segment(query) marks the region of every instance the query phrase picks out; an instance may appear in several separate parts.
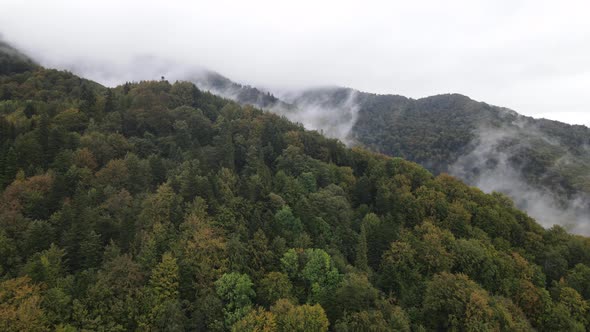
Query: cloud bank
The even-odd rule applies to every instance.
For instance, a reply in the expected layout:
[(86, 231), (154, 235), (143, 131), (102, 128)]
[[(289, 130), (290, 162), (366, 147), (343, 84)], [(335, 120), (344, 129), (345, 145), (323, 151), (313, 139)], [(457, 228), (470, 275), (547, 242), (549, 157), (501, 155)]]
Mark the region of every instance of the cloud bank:
[[(557, 224), (576, 234), (590, 235), (590, 198), (580, 195), (572, 197), (566, 201), (556, 196), (557, 188), (548, 188), (541, 185), (534, 186), (524, 178), (524, 170), (514, 163), (513, 159), (534, 139), (541, 140), (549, 146), (559, 147), (558, 142), (554, 142), (544, 134), (536, 130), (533, 126), (517, 120), (513, 125), (498, 128), (482, 127), (477, 130), (477, 136), (472, 150), (458, 159), (450, 168), (450, 173), (479, 188), (486, 192), (501, 192), (512, 198), (517, 207), (524, 210), (544, 227), (550, 227)], [(565, 152), (564, 155), (555, 161), (555, 165), (567, 163), (572, 156)], [(524, 131), (529, 139), (521, 140)], [(541, 182), (541, 178), (536, 181)]]
[[(310, 86), (349, 86), (367, 92), (400, 94), (415, 98), (442, 93), (457, 92), (492, 104), (505, 106), (527, 115), (539, 115), (568, 122), (590, 124), (588, 87), (590, 83), (590, 25), (586, 22), (590, 4), (582, 0), (559, 2), (543, 0), (449, 1), (315, 1), (279, 2), (267, 0), (237, 1), (145, 1), (1, 0), (0, 30), (8, 41), (30, 53), (45, 65), (69, 69), (107, 84), (119, 84), (115, 79), (106, 81), (104, 72), (118, 72), (126, 79), (121, 68), (145, 56), (167, 59), (176, 66), (203, 67), (217, 71), (241, 83), (273, 89), (278, 87), (303, 88)], [(154, 78), (149, 70), (133, 77), (141, 79)]]
[(352, 129), (357, 120), (358, 114), (360, 107), (357, 101), (358, 92), (352, 89), (332, 88), (323, 88), (305, 92), (307, 91), (279, 95), (285, 100), (295, 106), (295, 109), (286, 110), (280, 107), (271, 108), (271, 111), (281, 114), (293, 121), (303, 124), (305, 128), (319, 131), (326, 136), (339, 139), (346, 144), (350, 145), (354, 143)]

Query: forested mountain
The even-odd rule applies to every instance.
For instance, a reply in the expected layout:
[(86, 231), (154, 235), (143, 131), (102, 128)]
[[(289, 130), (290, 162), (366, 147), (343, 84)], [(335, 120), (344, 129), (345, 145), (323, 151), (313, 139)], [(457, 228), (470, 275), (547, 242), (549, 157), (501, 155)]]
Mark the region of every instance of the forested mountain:
[[(459, 160), (483, 144), (486, 139), (495, 133), (499, 134), (495, 154), (509, 153), (510, 162), (531, 182), (537, 181), (556, 190), (564, 190), (568, 195), (578, 191), (590, 192), (590, 178), (587, 173), (579, 171), (590, 166), (590, 129), (584, 126), (569, 125), (555, 121), (525, 117), (510, 110), (474, 101), (465, 96), (454, 94), (436, 96), (415, 100), (397, 96), (362, 94), (358, 99), (360, 106), (358, 120), (353, 128), (353, 134), (359, 142), (380, 152), (403, 157), (420, 163), (435, 173), (450, 172)], [(558, 163), (559, 159), (565, 159), (569, 162)], [(473, 175), (482, 170), (473, 170)]]
[(277, 98), (269, 92), (265, 92), (249, 85), (243, 85), (232, 81), (216, 72), (207, 70), (200, 69), (185, 78), (196, 84), (199, 89), (209, 91), (213, 93), (235, 101), (241, 104), (245, 104), (264, 109), (279, 108), (285, 111), (293, 109), (293, 106)]
[(478, 331), (581, 331), (589, 327), (588, 304), (590, 297), (590, 240), (555, 227), (545, 230), (501, 194), (487, 194), (448, 175), (434, 176), (416, 163), (346, 146), (276, 115), (205, 93), (188, 82), (144, 81), (108, 88), (65, 72), (33, 66), (26, 70), (1, 74), (0, 83), (0, 330), (5, 331), (231, 331), (418, 331), (439, 330)]
[(384, 96), (364, 94), (358, 94), (359, 113), (351, 132), (355, 140), (372, 150), (394, 156), (399, 156), (419, 163), (436, 174), (447, 172), (487, 191), (500, 191), (512, 197), (520, 208), (524, 208), (548, 226), (556, 223), (566, 225), (576, 232), (590, 235), (590, 129), (584, 126), (569, 125), (555, 121), (525, 117), (510, 110), (474, 101), (462, 95), (441, 95), (415, 100), (397, 96)]
[(537, 218), (545, 227), (560, 224), (577, 233), (590, 235), (590, 129), (584, 126), (570, 125), (554, 121), (523, 116), (511, 110), (482, 103), (458, 94), (439, 95), (416, 100), (396, 95), (377, 95), (346, 88), (318, 88), (284, 94), (279, 98), (265, 99), (266, 94), (254, 88), (244, 87), (220, 76), (212, 76), (214, 79), (202, 79), (198, 82), (223, 82), (215, 84), (199, 84), (205, 88), (215, 86), (211, 91), (245, 104), (250, 104), (284, 115), (293, 121), (301, 123), (307, 128), (317, 130), (330, 137), (337, 138), (351, 146), (359, 145), (373, 151), (417, 162), (435, 174), (449, 173), (488, 192), (497, 191), (510, 196), (518, 206)]

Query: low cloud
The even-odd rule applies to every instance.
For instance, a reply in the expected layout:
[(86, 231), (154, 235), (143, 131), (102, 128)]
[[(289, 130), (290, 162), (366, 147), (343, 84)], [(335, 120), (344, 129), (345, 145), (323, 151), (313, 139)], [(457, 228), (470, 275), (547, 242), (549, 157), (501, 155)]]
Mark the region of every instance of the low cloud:
[[(122, 68), (146, 54), (171, 60), (177, 67), (198, 66), (221, 72), (237, 81), (274, 90), (278, 87), (303, 89), (313, 86), (340, 85), (374, 93), (398, 94), (416, 98), (443, 93), (456, 92), (496, 105), (506, 106), (528, 115), (551, 113), (548, 117), (579, 124), (579, 117), (567, 117), (566, 112), (588, 112), (590, 77), (590, 52), (588, 14), (590, 3), (582, 0), (569, 1), (567, 5), (549, 0), (447, 1), (312, 1), (280, 2), (267, 0), (237, 1), (179, 1), (161, 2), (145, 1), (3, 0), (0, 15), (0, 30), (6, 39), (47, 66), (67, 69), (110, 85), (124, 83), (106, 79), (98, 66), (128, 77)], [(133, 79), (160, 79), (148, 67)]]
[(336, 138), (349, 145), (354, 142), (352, 133), (352, 129), (357, 120), (358, 112), (360, 107), (357, 101), (358, 92), (352, 89), (334, 88), (324, 88), (319, 89), (281, 95), (283, 99), (295, 106), (294, 109), (286, 110), (276, 107), (269, 110), (284, 115), (292, 121), (303, 124), (307, 129), (316, 130), (331, 138)]
[[(560, 188), (549, 188), (540, 184), (543, 179), (537, 179), (539, 185), (532, 185), (524, 176), (524, 170), (515, 164), (514, 160), (535, 139), (542, 140), (549, 146), (557, 147), (559, 143), (549, 138), (525, 121), (517, 120), (513, 125), (498, 128), (482, 127), (477, 130), (477, 138), (474, 142), (474, 147), (469, 153), (459, 158), (450, 168), (450, 173), (481, 189), (486, 192), (501, 192), (512, 198), (516, 206), (524, 210), (546, 228), (556, 224), (560, 225), (574, 233), (586, 235), (590, 235), (590, 202), (588, 198), (582, 195), (574, 195), (564, 200), (565, 195), (561, 196), (555, 194), (561, 192)], [(554, 166), (559, 166), (571, 162), (572, 156), (566, 152), (554, 162)], [(527, 139), (522, 139), (525, 132)]]
[(195, 83), (199, 88), (243, 104), (248, 104), (284, 116), (290, 120), (302, 124), (307, 130), (315, 130), (330, 138), (336, 138), (349, 145), (354, 144), (352, 129), (357, 120), (360, 107), (357, 100), (359, 92), (355, 90), (337, 87), (319, 88), (297, 91), (282, 90), (275, 95), (266, 90), (236, 83), (214, 72), (201, 71), (185, 78)]

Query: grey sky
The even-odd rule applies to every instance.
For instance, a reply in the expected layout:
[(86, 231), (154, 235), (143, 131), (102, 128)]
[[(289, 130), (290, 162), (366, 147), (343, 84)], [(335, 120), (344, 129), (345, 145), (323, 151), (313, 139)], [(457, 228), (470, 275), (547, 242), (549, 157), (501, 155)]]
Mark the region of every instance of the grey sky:
[(508, 107), (524, 114), (590, 125), (590, 4), (586, 1), (501, 0), (487, 1), (335, 1), (301, 0), (288, 2), (259, 0), (239, 1), (216, 0), (212, 1), (46, 1), (0, 0), (0, 31), (6, 39), (49, 66), (70, 69), (105, 83), (128, 79), (155, 79), (153, 70), (138, 65), (138, 58), (149, 56), (167, 61), (160, 62), (161, 67), (171, 64), (179, 69), (198, 65), (215, 70), (239, 82), (273, 88), (286, 88), (325, 85), (342, 85), (370, 92), (400, 94), (416, 98), (440, 93), (457, 92), (488, 103)]

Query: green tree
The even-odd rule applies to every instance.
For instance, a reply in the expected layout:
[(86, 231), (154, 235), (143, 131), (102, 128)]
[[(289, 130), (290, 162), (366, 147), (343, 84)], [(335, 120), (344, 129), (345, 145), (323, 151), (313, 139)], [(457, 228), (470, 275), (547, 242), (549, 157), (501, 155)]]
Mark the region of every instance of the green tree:
[(185, 314), (182, 310), (179, 298), (179, 268), (176, 260), (171, 253), (167, 252), (162, 255), (161, 262), (153, 268), (151, 274), (146, 291), (146, 307), (147, 317), (141, 320), (139, 326), (142, 329), (162, 331), (184, 331)]
[(374, 310), (364, 311), (348, 313), (341, 319), (337, 321), (333, 329), (338, 332), (372, 331), (384, 332), (395, 331), (385, 320), (381, 312)]
[(87, 82), (85, 82), (81, 84), (80, 89), (80, 97), (81, 101), (80, 108), (85, 112), (90, 112), (92, 107), (96, 104), (96, 96), (94, 92)]
[(21, 258), (17, 252), (17, 247), (15, 241), (7, 236), (4, 230), (0, 230), (0, 275), (9, 275), (9, 273), (15, 265), (19, 262)]
[[(62, 287), (58, 286), (49, 289), (44, 292), (42, 300), (42, 307), (46, 314), (47, 319), (49, 323), (55, 326), (61, 323), (67, 323), (71, 322), (72, 309), (72, 296)], [(74, 278), (70, 278), (64, 284), (65, 288), (69, 288), (71, 282)]]
[(297, 218), (293, 215), (292, 211), (289, 206), (285, 206), (275, 214), (274, 219), (273, 227), (275, 234), (279, 235), (289, 240), (289, 241), (293, 241), (297, 235), (301, 234), (303, 230), (303, 226), (299, 218)]
[(104, 109), (104, 113), (112, 112), (115, 111), (115, 106), (113, 93), (111, 89), (106, 89), (105, 96)]
[(316, 303), (322, 300), (325, 295), (336, 287), (341, 280), (342, 276), (335, 267), (329, 255), (323, 249), (306, 249), (305, 251), (290, 249), (282, 256), (281, 261), (283, 270), (293, 280), (303, 285), (307, 291), (308, 296), (307, 300), (312, 303)]
[(37, 252), (42, 251), (49, 248), (51, 244), (55, 242), (55, 229), (48, 221), (43, 221), (35, 220), (29, 224), (26, 231), (24, 235), (25, 239), (24, 240), (25, 245), (23, 249), (27, 255), (30, 255)]
[(49, 118), (46, 114), (42, 114), (40, 118), (38, 127), (37, 132), (37, 140), (43, 154), (42, 157), (44, 167), (50, 162), (49, 147), (50, 122)]
[(366, 226), (362, 223), (361, 230), (359, 236), (356, 253), (355, 265), (359, 270), (364, 271), (368, 271), (368, 261), (367, 254), (368, 250), (367, 241), (367, 235)]
[(253, 284), (248, 275), (236, 273), (226, 273), (218, 280), (215, 283), (216, 290), (218, 295), (224, 302), (224, 306), (225, 326), (230, 327), (246, 315), (252, 309), (252, 300), (256, 295), (253, 289)]
[(555, 293), (556, 301), (555, 305), (552, 310), (550, 317), (546, 317), (547, 321), (555, 325), (552, 327), (560, 329), (566, 328), (570, 330), (584, 330), (583, 326), (588, 325), (588, 313), (589, 305), (575, 289), (566, 286), (562, 284), (556, 284), (553, 288), (552, 292)]
[(335, 321), (339, 319), (346, 313), (353, 313), (372, 309), (376, 307), (376, 302), (379, 297), (379, 293), (377, 289), (373, 287), (365, 274), (347, 274), (344, 279), (336, 290), (328, 296), (328, 300), (323, 302), (331, 321)]
[(96, 325), (118, 330), (136, 330), (138, 321), (144, 313), (141, 305), (143, 297), (143, 286), (146, 278), (138, 264), (132, 260), (129, 255), (123, 255), (114, 258), (104, 264), (101, 270), (97, 273), (95, 281), (87, 288), (87, 295), (83, 303), (74, 304), (74, 319), (78, 328), (84, 328), (93, 321)]
[(55, 286), (60, 278), (65, 274), (65, 268), (63, 262), (65, 254), (65, 250), (61, 249), (52, 243), (49, 249), (37, 253), (32, 256), (24, 267), (24, 272), (36, 282), (43, 282), (50, 286)]
[(444, 272), (434, 276), (433, 280), (428, 283), (423, 303), (424, 316), (429, 318), (427, 322), (431, 328), (436, 329), (461, 330), (468, 330), (477, 331), (497, 329), (497, 324), (493, 319), (493, 311), (489, 304), (489, 295), (475, 283), (466, 276), (461, 274), (451, 274)]
[(3, 171), (0, 178), (1, 182), (0, 184), (0, 188), (3, 188), (9, 184), (13, 181), (16, 175), (17, 171), (17, 158), (15, 150), (12, 146), (8, 150), (4, 159)]
[(584, 264), (578, 264), (567, 273), (566, 281), (567, 285), (573, 288), (579, 292), (586, 300), (590, 300), (590, 267)]
[(293, 296), (292, 284), (287, 275), (283, 273), (279, 272), (268, 272), (260, 281), (257, 293), (259, 301), (263, 304), (268, 306), (272, 304), (278, 300), (282, 298), (287, 299), (291, 299)]
[(152, 271), (149, 282), (150, 287), (157, 301), (160, 302), (177, 299), (179, 292), (179, 270), (176, 259), (172, 255), (171, 253), (167, 252), (162, 255), (162, 260)]
[(384, 253), (380, 269), (379, 284), (383, 290), (392, 292), (400, 301), (404, 305), (417, 305), (424, 287), (424, 276), (420, 273), (416, 258), (417, 252), (408, 243), (400, 241), (392, 242), (390, 249)]
[(91, 230), (80, 244), (80, 248), (79, 253), (81, 256), (81, 268), (94, 268), (99, 266), (102, 260), (102, 255), (104, 247), (100, 235), (95, 232)]

